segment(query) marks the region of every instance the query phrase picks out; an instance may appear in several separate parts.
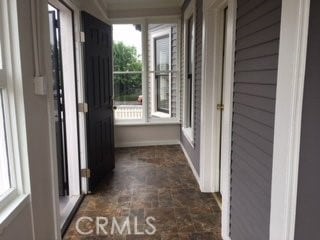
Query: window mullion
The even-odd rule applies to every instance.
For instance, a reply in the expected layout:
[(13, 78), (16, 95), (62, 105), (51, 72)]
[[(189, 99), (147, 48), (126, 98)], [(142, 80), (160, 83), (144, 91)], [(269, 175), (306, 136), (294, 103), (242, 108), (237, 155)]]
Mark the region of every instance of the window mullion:
[(114, 71), (113, 74), (141, 74), (144, 72), (140, 71)]
[(149, 51), (148, 46), (148, 28), (147, 21), (143, 21), (145, 22), (142, 25), (142, 58), (143, 64), (142, 83), (143, 103), (143, 121), (145, 122), (149, 122), (149, 115), (148, 108), (149, 110), (149, 105), (148, 86), (149, 67), (148, 60)]

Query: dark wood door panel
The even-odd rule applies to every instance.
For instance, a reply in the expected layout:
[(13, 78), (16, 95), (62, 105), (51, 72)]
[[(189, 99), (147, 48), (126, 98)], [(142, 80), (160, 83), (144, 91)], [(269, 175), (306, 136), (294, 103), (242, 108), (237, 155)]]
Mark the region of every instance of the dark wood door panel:
[(88, 105), (87, 122), (88, 154), (88, 165), (91, 171), (91, 176), (89, 182), (89, 188), (92, 192), (99, 183), (114, 167), (114, 137), (113, 104), (112, 97), (113, 93), (112, 70), (112, 27), (87, 13), (82, 12), (83, 24), (83, 28), (85, 35), (84, 53), (85, 65), (86, 89), (86, 97)]

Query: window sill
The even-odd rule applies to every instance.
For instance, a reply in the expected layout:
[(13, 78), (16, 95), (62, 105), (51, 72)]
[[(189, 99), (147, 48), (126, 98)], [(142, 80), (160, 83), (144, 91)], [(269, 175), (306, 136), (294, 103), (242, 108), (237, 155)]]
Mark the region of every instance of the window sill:
[(12, 221), (23, 209), (30, 201), (29, 195), (19, 195), (18, 197), (14, 199), (11, 203), (2, 209), (0, 213), (0, 236), (5, 230), (5, 229)]
[(168, 120), (158, 119), (160, 120), (150, 120), (150, 122), (139, 122), (133, 121), (129, 122), (129, 121), (124, 122), (118, 121), (120, 122), (115, 122), (115, 126), (144, 126), (161, 125), (178, 125), (182, 124), (176, 119)]
[(193, 129), (191, 128), (182, 128), (182, 131), (187, 140), (194, 149), (194, 144)]
[(170, 114), (169, 113), (157, 112), (153, 112), (152, 115), (152, 117), (155, 117), (163, 119), (163, 118), (167, 119), (170, 118)]

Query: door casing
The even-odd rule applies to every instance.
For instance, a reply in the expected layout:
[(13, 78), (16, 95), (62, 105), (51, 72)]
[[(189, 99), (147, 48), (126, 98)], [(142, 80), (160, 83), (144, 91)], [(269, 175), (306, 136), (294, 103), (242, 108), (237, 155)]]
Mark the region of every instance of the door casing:
[[(223, 239), (229, 239), (229, 229), (230, 183), (231, 151), (232, 116), (233, 108), (233, 84), (235, 37), (236, 15), (236, 0), (204, 0), (203, 6), (204, 22), (202, 58), (203, 65), (202, 74), (201, 119), (201, 135), (200, 158), (200, 187), (203, 192), (216, 192), (221, 191), (222, 198), (222, 233)], [(220, 99), (222, 87), (221, 81), (222, 71), (221, 67), (223, 58), (223, 35), (224, 21), (223, 16), (225, 7), (228, 7), (228, 15), (226, 27), (226, 41), (225, 64), (223, 91), (223, 98), (224, 108), (222, 121), (220, 126), (221, 117), (216, 110), (217, 104), (220, 104)], [(220, 143), (221, 143), (221, 190), (219, 188), (220, 177), (219, 156)], [(220, 142), (219, 130), (222, 126), (223, 131)]]

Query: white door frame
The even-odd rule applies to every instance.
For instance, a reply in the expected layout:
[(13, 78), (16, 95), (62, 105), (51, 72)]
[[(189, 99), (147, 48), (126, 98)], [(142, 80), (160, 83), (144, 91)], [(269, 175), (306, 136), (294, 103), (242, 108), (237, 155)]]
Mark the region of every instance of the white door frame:
[(271, 205), (270, 228), (270, 240), (294, 240), (295, 224), (296, 206), (298, 182), (299, 159), (302, 109), (307, 47), (309, 18), (310, 0), (282, 0), (282, 13), (280, 37), (279, 62), (278, 71), (275, 120), (273, 162)]
[(63, 72), (64, 79), (68, 79), (70, 81), (64, 81), (65, 98), (66, 120), (67, 156), (68, 167), (67, 167), (69, 187), (69, 196), (78, 196), (81, 194), (80, 183), (80, 171), (79, 156), (80, 146), (78, 145), (79, 133), (78, 125), (74, 124), (78, 119), (78, 115), (77, 109), (78, 101), (76, 93), (77, 86), (76, 85), (76, 72), (74, 71), (76, 63), (74, 57), (75, 53), (74, 49), (73, 34), (74, 30), (73, 21), (73, 11), (66, 6), (61, 2), (57, 0), (49, 0), (49, 3), (54, 7), (60, 11), (61, 39), (62, 56), (61, 57), (64, 65)]
[(200, 182), (201, 190), (205, 192), (214, 192), (219, 191), (219, 152), (220, 142), (219, 138), (220, 124), (220, 114), (216, 109), (216, 105), (220, 103), (221, 85), (221, 70), (223, 47), (223, 20), (222, 16), (224, 8), (228, 5), (228, 16), (226, 28), (226, 40), (225, 65), (223, 95), (224, 107), (222, 125), (222, 133), (221, 146), (222, 150), (221, 161), (221, 176), (222, 182), (221, 186), (222, 202), (222, 233), (223, 239), (229, 239), (229, 225), (230, 185), (231, 151), (232, 120), (233, 104), (234, 59), (235, 47), (236, 11), (236, 0), (204, 0), (203, 11), (204, 16), (203, 47), (202, 51), (203, 55), (203, 65), (201, 109), (201, 136), (200, 159)]
[[(56, 0), (48, 0), (48, 2), (56, 7), (63, 9), (66, 8), (70, 8), (69, 10), (73, 12), (73, 18), (74, 28), (73, 30), (75, 34), (75, 53), (76, 59), (75, 59), (77, 87), (77, 103), (85, 103), (85, 88), (83, 66), (83, 52), (81, 40), (81, 18), (80, 7), (76, 5), (70, 0), (62, 0), (64, 1)], [(80, 168), (83, 169), (87, 168), (87, 148), (86, 125), (86, 117), (84, 112), (78, 112), (79, 130), (78, 129), (79, 134), (79, 138), (80, 142), (79, 141), (80, 161)], [(81, 185), (80, 194), (88, 194), (88, 178), (81, 178)]]

